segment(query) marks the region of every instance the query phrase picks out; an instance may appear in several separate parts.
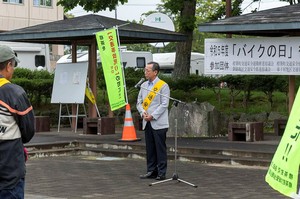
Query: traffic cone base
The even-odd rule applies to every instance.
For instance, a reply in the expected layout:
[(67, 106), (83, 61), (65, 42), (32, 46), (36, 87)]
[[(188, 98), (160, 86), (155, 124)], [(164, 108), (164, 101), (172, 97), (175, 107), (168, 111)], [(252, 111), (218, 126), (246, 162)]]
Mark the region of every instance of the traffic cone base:
[(125, 117), (123, 131), (122, 135), (122, 139), (119, 139), (119, 141), (139, 141), (142, 139), (136, 137), (136, 131), (134, 126), (132, 117), (130, 107), (129, 103), (128, 105), (127, 103), (126, 108)]

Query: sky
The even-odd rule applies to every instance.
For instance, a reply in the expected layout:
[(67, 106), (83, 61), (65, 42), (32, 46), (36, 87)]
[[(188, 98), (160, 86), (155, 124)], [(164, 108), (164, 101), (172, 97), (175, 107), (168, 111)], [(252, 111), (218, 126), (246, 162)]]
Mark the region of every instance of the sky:
[(254, 1), (250, 0), (244, 0), (243, 5), (242, 3), (241, 9), (243, 10), (243, 14), (249, 13), (256, 8), (257, 8), (258, 11), (274, 8), (279, 7), (286, 6), (290, 4), (287, 2), (282, 2), (278, 0), (261, 0), (261, 2), (259, 2), (251, 3)]
[[(150, 11), (155, 11), (158, 4), (162, 2), (159, 0), (150, 0), (152, 1), (146, 0), (128, 0), (128, 3), (121, 5), (117, 7), (117, 18), (121, 20), (127, 20), (131, 21), (133, 20), (140, 21), (141, 16), (144, 20), (145, 17), (142, 17), (142, 14), (147, 12)], [(76, 16), (80, 16), (85, 15), (87, 14), (87, 12), (83, 10), (80, 6), (78, 6), (69, 12)], [(109, 12), (109, 10), (105, 11), (102, 11), (98, 13), (97, 14), (113, 18), (115, 18), (116, 11)], [(92, 12), (89, 12), (88, 14), (92, 14)]]
[[(117, 18), (123, 20), (127, 20), (131, 21), (133, 20), (140, 21), (140, 19), (146, 19), (144, 18), (146, 17), (141, 15), (149, 11), (155, 11), (157, 6), (157, 4), (161, 3), (161, 0), (128, 0), (128, 3), (121, 5), (117, 7), (117, 12), (113, 11), (112, 12), (106, 11), (102, 11), (98, 13), (97, 14), (113, 18), (117, 15)], [(290, 5), (286, 2), (281, 2), (278, 0), (261, 0), (261, 2), (250, 3), (253, 1), (251, 0), (244, 0), (244, 1), (241, 7), (243, 11), (243, 15), (250, 12), (256, 8), (259, 11), (272, 8), (285, 6), (286, 5)], [(80, 6), (78, 6), (68, 13), (72, 13), (76, 18), (76, 16), (80, 16), (88, 14), (92, 14), (92, 12), (87, 12), (83, 10)]]

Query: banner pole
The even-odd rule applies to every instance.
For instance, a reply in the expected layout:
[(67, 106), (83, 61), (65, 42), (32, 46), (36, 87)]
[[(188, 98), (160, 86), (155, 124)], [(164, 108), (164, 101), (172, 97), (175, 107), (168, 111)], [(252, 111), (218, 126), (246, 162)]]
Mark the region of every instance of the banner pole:
[(126, 104), (128, 104), (128, 99), (126, 86), (125, 75), (123, 63), (122, 56), (120, 48), (121, 47), (120, 42), (119, 33), (118, 26), (115, 26), (117, 32), (118, 42), (118, 47), (120, 58), (121, 65), (122, 69), (123, 81), (124, 86), (125, 98)]

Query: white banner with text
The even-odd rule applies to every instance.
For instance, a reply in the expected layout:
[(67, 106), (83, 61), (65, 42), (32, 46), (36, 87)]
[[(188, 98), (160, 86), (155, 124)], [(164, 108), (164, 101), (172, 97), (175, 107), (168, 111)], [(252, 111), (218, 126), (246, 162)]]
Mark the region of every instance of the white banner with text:
[(279, 38), (261, 37), (259, 38), (235, 38), (213, 39), (205, 39), (205, 64), (204, 73), (207, 75), (226, 75), (230, 74), (235, 75), (300, 75), (300, 37), (281, 37)]

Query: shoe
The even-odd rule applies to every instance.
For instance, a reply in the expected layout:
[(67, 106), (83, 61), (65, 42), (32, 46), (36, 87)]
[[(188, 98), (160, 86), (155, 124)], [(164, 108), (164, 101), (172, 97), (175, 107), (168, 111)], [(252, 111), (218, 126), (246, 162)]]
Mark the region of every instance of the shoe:
[(158, 175), (156, 178), (156, 180), (165, 180), (166, 179), (165, 175)]
[(157, 172), (152, 171), (150, 172), (145, 173), (147, 174), (140, 175), (140, 179), (153, 179), (157, 177)]

